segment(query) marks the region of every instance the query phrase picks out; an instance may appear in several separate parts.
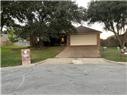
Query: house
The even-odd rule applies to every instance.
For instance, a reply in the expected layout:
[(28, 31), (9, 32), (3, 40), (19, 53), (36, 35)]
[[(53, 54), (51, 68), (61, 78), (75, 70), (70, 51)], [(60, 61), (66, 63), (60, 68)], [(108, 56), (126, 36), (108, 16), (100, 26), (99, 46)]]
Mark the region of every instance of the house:
[(126, 46), (127, 48), (127, 30), (123, 35), (122, 34), (120, 38), (123, 38), (121, 39), (122, 41), (123, 43), (124, 41), (124, 46)]
[[(119, 39), (116, 39), (115, 35), (113, 35), (109, 37), (105, 40), (101, 40), (101, 45), (104, 46), (112, 47), (116, 47), (120, 46), (118, 40)], [(127, 32), (123, 33), (125, 34), (120, 35), (120, 39), (123, 43), (123, 46), (127, 47)]]
[(7, 44), (11, 44), (11, 43), (8, 37), (8, 34), (2, 33), (1, 32), (0, 42), (0, 46), (7, 45)]
[(97, 30), (92, 29), (84, 26), (80, 26), (75, 29), (78, 31), (74, 32), (70, 32), (72, 33), (67, 37), (67, 48), (55, 57), (68, 57), (72, 58), (70, 57), (76, 58), (74, 57), (78, 58), (77, 57), (81, 58), (88, 57), (86, 58), (95, 57), (100, 57), (100, 34), (101, 32)]

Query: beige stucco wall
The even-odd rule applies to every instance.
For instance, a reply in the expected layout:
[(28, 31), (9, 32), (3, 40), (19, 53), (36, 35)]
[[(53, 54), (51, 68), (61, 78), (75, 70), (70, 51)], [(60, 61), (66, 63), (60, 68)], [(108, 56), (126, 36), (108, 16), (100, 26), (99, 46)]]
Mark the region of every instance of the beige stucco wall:
[(97, 45), (97, 34), (89, 34), (85, 35), (71, 35), (70, 38), (70, 45), (74, 46), (81, 45)]

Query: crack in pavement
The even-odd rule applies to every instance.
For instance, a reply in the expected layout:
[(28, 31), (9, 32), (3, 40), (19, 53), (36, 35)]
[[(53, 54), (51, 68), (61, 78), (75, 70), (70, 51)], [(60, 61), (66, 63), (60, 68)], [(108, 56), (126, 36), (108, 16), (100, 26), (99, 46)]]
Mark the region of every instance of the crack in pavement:
[(17, 94), (15, 92), (20, 88), (22, 87), (24, 83), (27, 76), (31, 74), (32, 70), (33, 72), (35, 68), (38, 64), (33, 65), (35, 66), (30, 67), (30, 68), (29, 72), (27, 69), (27, 72), (24, 72), (23, 70), (23, 74), (21, 78), (21, 81), (16, 88), (8, 92), (8, 94)]

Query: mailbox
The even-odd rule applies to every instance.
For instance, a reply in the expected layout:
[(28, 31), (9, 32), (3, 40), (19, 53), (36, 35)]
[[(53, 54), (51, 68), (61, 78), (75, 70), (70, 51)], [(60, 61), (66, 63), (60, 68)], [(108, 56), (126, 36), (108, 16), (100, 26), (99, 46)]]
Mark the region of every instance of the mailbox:
[(22, 65), (31, 64), (30, 49), (22, 49), (21, 51), (22, 61)]

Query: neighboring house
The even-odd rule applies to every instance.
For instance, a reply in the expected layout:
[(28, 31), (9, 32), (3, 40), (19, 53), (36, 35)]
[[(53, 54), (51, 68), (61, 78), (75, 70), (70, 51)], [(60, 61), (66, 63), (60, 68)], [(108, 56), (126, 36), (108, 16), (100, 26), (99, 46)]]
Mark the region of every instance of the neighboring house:
[[(119, 45), (119, 43), (115, 36), (114, 35), (109, 37), (105, 40), (101, 40), (101, 45), (103, 46), (114, 47), (118, 47)], [(124, 44), (124, 46), (126, 46), (127, 48), (127, 32), (123, 33), (125, 34), (120, 35), (120, 38)]]
[(3, 34), (2, 32), (0, 39), (0, 46), (10, 44), (11, 43), (8, 38), (8, 34)]
[(101, 39), (101, 46), (106, 47), (104, 46), (109, 47), (118, 47), (119, 45), (119, 43), (116, 39), (114, 35), (112, 36), (111, 36), (106, 39), (105, 40)]
[(30, 46), (30, 41), (28, 41), (25, 39), (22, 39), (18, 40), (18, 42), (13, 43), (18, 46), (25, 46), (23, 47), (27, 46), (26, 47), (29, 46)]
[(67, 38), (67, 48), (56, 57), (100, 57), (100, 34), (101, 32), (97, 30), (92, 29), (87, 27), (81, 26), (80, 26), (76, 28), (77, 32), (72, 32)]
[(124, 43), (124, 47), (125, 45), (127, 48), (127, 31), (122, 35), (121, 36), (121, 37)]

